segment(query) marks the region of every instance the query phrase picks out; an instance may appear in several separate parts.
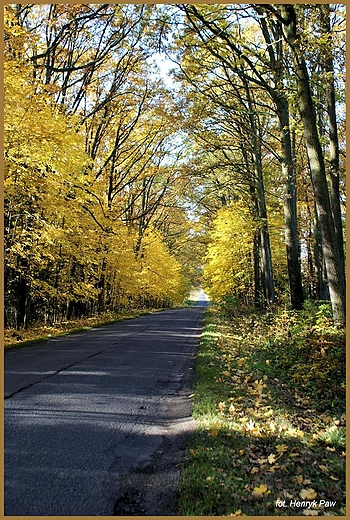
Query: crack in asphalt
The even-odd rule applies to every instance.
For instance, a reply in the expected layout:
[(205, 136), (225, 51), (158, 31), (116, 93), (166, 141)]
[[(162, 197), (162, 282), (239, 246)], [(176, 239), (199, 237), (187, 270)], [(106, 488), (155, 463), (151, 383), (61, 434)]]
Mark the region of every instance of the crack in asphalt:
[(25, 390), (34, 386), (53, 376), (57, 375), (62, 372), (77, 365), (102, 353), (105, 350), (102, 350), (98, 352), (90, 355), (82, 360), (77, 361), (66, 366), (56, 371), (49, 374), (48, 374), (42, 378), (19, 389), (4, 397), (5, 400), (11, 398)]
[(20, 393), (42, 382), (51, 377), (53, 377), (69, 369), (87, 361), (92, 358), (96, 357), (102, 353), (107, 352), (112, 349), (114, 345), (123, 343), (127, 339), (145, 331), (151, 327), (149, 326), (146, 327), (137, 333), (136, 332), (126, 333), (124, 337), (119, 338), (119, 341), (115, 342), (113, 346), (103, 349), (79, 360), (69, 364), (56, 371), (51, 372), (40, 379), (28, 384), (9, 394), (4, 396), (5, 401), (6, 400), (10, 399)]

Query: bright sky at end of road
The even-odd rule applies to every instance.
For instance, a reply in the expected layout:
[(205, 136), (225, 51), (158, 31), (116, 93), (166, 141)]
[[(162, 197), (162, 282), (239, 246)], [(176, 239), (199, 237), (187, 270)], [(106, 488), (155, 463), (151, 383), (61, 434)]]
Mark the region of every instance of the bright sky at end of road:
[(190, 299), (196, 301), (209, 301), (209, 299), (208, 295), (204, 292), (202, 288), (192, 288), (190, 295)]

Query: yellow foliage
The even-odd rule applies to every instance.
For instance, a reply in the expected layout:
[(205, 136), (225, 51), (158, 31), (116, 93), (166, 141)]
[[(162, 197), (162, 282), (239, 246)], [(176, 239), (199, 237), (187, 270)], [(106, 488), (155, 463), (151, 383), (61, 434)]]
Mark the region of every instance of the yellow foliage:
[(172, 302), (172, 304), (180, 304), (184, 299), (187, 287), (182, 275), (182, 271), (180, 263), (170, 254), (159, 232), (154, 229), (150, 229), (143, 238), (141, 250), (139, 256), (139, 280), (141, 295), (145, 296), (150, 295), (154, 298), (161, 300), (164, 299)]
[[(6, 267), (20, 272), (31, 284), (32, 295), (40, 294), (44, 301), (57, 296), (58, 286), (54, 287), (48, 279), (55, 270), (53, 266), (59, 256), (61, 263), (66, 255), (84, 258), (88, 247), (78, 243), (77, 238), (82, 233), (92, 239), (91, 231), (81, 218), (82, 210), (74, 204), (73, 184), (79, 184), (79, 176), (87, 164), (83, 138), (75, 129), (76, 121), (61, 114), (41, 85), (33, 79), (33, 71), (31, 67), (17, 59), (11, 53), (7, 53), (4, 65), (4, 172), (5, 212), (6, 218), (5, 237)], [(92, 290), (91, 282), (75, 280), (65, 288), (66, 292), (81, 295)], [(47, 270), (46, 280), (37, 280), (37, 272)], [(11, 37), (16, 39), (17, 35), (16, 31), (11, 31)], [(24, 32), (18, 29), (22, 38)]]
[(226, 207), (219, 210), (214, 221), (213, 229), (204, 268), (204, 276), (206, 284), (205, 289), (211, 298), (218, 300), (223, 297), (234, 294), (251, 294), (253, 283), (253, 271), (252, 256), (254, 233), (256, 226), (249, 213), (249, 209), (240, 200), (228, 208)]
[[(180, 264), (170, 253), (160, 233), (150, 227), (143, 237), (140, 255), (135, 255), (137, 233), (106, 208), (105, 178), (96, 180), (90, 170), (90, 160), (86, 154), (84, 136), (78, 132), (78, 119), (67, 115), (54, 101), (48, 86), (40, 84), (34, 77), (34, 70), (30, 64), (21, 59), (29, 35), (15, 23), (11, 10), (7, 8), (5, 22), (7, 43), (4, 67), (4, 84), (5, 102), (4, 109), (5, 237), (6, 268), (14, 280), (23, 277), (30, 288), (31, 298), (37, 298), (42, 306), (54, 301), (56, 306), (68, 306), (72, 301), (85, 303), (105, 299), (111, 308), (142, 304), (151, 300), (156, 306), (181, 304), (188, 288)], [(146, 175), (155, 175), (150, 165)]]

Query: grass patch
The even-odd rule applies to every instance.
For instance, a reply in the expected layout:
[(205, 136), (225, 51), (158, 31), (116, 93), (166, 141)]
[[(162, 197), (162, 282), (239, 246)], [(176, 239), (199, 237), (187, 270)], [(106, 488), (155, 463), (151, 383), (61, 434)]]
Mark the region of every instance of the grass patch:
[(71, 334), (87, 331), (97, 327), (111, 324), (128, 319), (136, 318), (136, 317), (162, 311), (163, 309), (152, 309), (142, 310), (139, 309), (121, 313), (116, 313), (108, 312), (98, 316), (81, 318), (73, 320), (57, 323), (51, 326), (40, 323), (36, 323), (25, 329), (18, 331), (14, 329), (4, 329), (4, 345), (5, 349), (21, 346), (25, 346), (40, 343), (55, 338)]
[[(187, 460), (182, 475), (180, 486), (179, 514), (186, 516), (252, 515), (256, 516), (345, 515), (345, 332), (332, 327), (327, 310), (316, 306), (297, 313), (286, 311), (268, 314), (248, 313), (233, 317), (225, 316), (218, 308), (212, 307), (207, 310), (206, 322), (197, 359), (197, 378), (194, 391), (194, 414), (197, 424), (197, 431), (190, 441)], [(311, 508), (304, 504), (299, 507), (293, 501), (309, 501), (316, 500)], [(332, 507), (326, 502), (336, 502)]]

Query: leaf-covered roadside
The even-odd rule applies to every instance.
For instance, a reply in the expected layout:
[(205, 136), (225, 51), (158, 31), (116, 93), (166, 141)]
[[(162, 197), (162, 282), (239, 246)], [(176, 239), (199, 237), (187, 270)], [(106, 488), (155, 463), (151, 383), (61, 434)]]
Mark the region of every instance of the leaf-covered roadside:
[(225, 316), (218, 308), (212, 307), (208, 310), (207, 321), (197, 359), (197, 378), (194, 396), (194, 413), (197, 423), (197, 432), (190, 442), (188, 459), (182, 475), (179, 506), (181, 515), (336, 515), (345, 515), (345, 332), (331, 327), (328, 305), (313, 305), (298, 313), (286, 311), (264, 315), (243, 313), (233, 317)]

